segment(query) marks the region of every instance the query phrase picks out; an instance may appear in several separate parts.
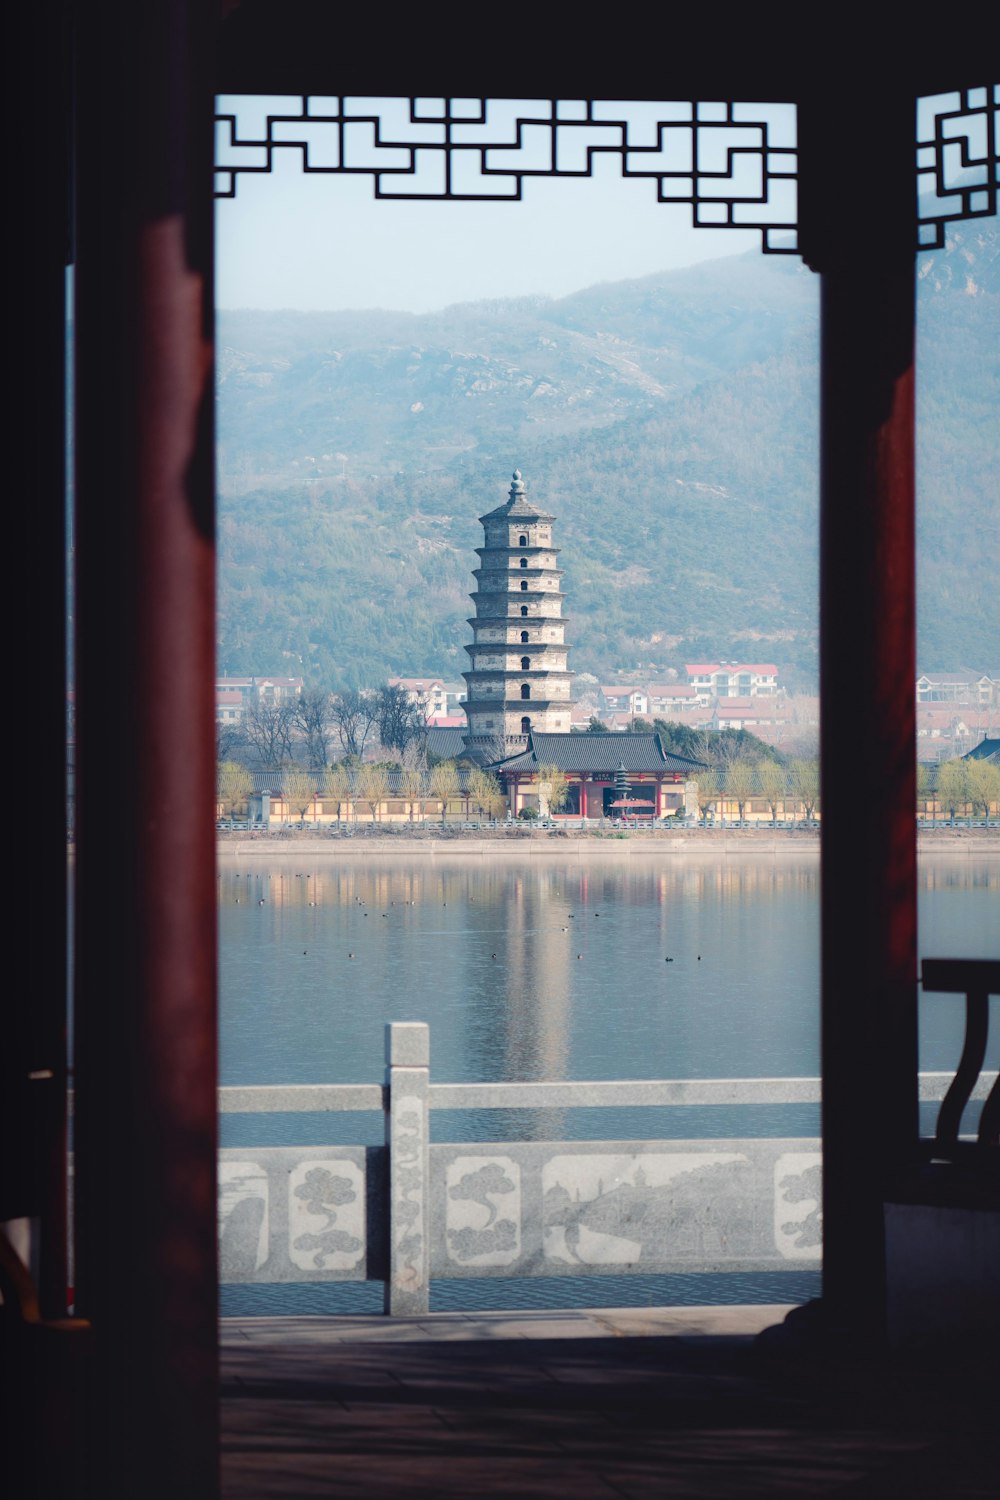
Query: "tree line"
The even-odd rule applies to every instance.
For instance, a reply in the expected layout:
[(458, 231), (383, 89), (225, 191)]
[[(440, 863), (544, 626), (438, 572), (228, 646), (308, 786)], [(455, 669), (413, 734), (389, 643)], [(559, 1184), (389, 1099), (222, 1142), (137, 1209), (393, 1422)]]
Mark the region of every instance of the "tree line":
[[(424, 818), (428, 801), (437, 804), (442, 823), (447, 822), (448, 808), (460, 797), (468, 810), (476, 809), (481, 818), (496, 819), (505, 813), (507, 801), (496, 775), (479, 767), (468, 768), (463, 779), (454, 760), (443, 760), (431, 767), (415, 765), (392, 766), (377, 762), (350, 764), (345, 760), (314, 770), (291, 764), (282, 773), (280, 794), (289, 812), (303, 823), (317, 815), (321, 802), (332, 808), (338, 822), (357, 817), (359, 807), (366, 807), (372, 823), (381, 821), (383, 808), (389, 797), (405, 802), (411, 823)], [(253, 788), (253, 773), (238, 761), (221, 762), (217, 782), (218, 798), (229, 820), (245, 813)], [(394, 786), (390, 775), (396, 773)]]
[(296, 697), (274, 702), (254, 698), (245, 703), (239, 724), (219, 726), (217, 737), (218, 761), (237, 761), (252, 769), (282, 770), (294, 763), (305, 768), (322, 768), (339, 759), (362, 760), (366, 748), (374, 743), (404, 759), (419, 762), (427, 758), (427, 725), (423, 707), (398, 686), (386, 685), (375, 688), (349, 689), (336, 694), (317, 689), (307, 689)]

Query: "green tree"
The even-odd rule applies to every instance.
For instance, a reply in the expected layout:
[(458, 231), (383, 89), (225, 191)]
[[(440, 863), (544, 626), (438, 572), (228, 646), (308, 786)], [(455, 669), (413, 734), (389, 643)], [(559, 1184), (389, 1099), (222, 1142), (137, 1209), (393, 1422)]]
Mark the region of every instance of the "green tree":
[(969, 800), (974, 811), (979, 811), (986, 820), (990, 817), (991, 809), (1000, 799), (1000, 768), (984, 759), (965, 760)]
[(968, 765), (960, 759), (951, 759), (940, 764), (938, 771), (936, 791), (939, 804), (948, 814), (950, 823), (954, 823), (959, 809), (964, 810), (970, 799), (969, 790)]
[(409, 818), (412, 825), (414, 818), (414, 810), (415, 804), (420, 804), (421, 820), (423, 815), (422, 801), (426, 787), (426, 773), (421, 768), (414, 766), (405, 766), (401, 775), (401, 795), (409, 805)]
[(726, 796), (737, 803), (740, 823), (744, 822), (746, 805), (750, 798), (754, 789), (756, 768), (749, 760), (742, 758), (735, 758), (727, 766), (724, 773), (723, 783)]
[(707, 821), (707, 815), (717, 804), (720, 792), (720, 780), (718, 772), (711, 766), (699, 772), (696, 782), (698, 808), (703, 821)]
[(440, 763), (431, 770), (431, 795), (441, 803), (441, 819), (443, 825), (446, 821), (448, 804), (458, 792), (459, 780), (458, 773), (454, 761), (448, 760)]
[(471, 770), (468, 777), (468, 792), (471, 803), (476, 806), (481, 816), (496, 818), (506, 805), (506, 801), (496, 778), (493, 774), (477, 766)]
[(342, 764), (335, 764), (328, 767), (324, 773), (323, 782), (323, 788), (325, 795), (336, 803), (336, 814), (339, 825), (341, 821), (342, 809), (344, 803), (349, 801), (350, 793), (350, 777), (347, 767)]
[(774, 760), (766, 759), (759, 762), (756, 769), (758, 789), (770, 808), (772, 819), (772, 824), (776, 823), (779, 804), (783, 804), (787, 791), (787, 774)]
[(542, 814), (557, 812), (564, 807), (569, 798), (569, 785), (565, 774), (556, 764), (546, 763), (538, 766), (536, 777), (539, 799), (539, 807)]
[(253, 787), (253, 780), (250, 772), (240, 764), (232, 761), (225, 761), (219, 766), (217, 783), (219, 799), (232, 820), (237, 808), (245, 809)]
[(916, 769), (916, 792), (917, 812), (918, 816), (925, 816), (928, 802), (931, 796), (932, 785), (929, 767), (926, 763), (918, 762)]
[(792, 762), (792, 791), (797, 800), (802, 803), (805, 821), (812, 824), (819, 803), (820, 793), (819, 763), (812, 759), (797, 759)]
[(316, 794), (316, 777), (314, 773), (305, 771), (297, 767), (290, 767), (282, 776), (282, 796), (289, 809), (298, 813), (301, 821), (305, 820)]
[(384, 766), (372, 763), (365, 763), (359, 769), (356, 776), (356, 795), (368, 804), (373, 822), (380, 821), (381, 806), (388, 795), (389, 787), (389, 772)]

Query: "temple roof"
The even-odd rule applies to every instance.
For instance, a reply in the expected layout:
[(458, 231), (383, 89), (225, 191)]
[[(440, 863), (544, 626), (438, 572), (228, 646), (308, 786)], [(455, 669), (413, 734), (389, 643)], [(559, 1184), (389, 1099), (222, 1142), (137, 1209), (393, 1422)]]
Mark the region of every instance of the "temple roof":
[(613, 772), (623, 765), (627, 771), (695, 773), (704, 767), (704, 763), (664, 751), (659, 735), (655, 732), (645, 733), (614, 732), (608, 733), (547, 733), (530, 731), (526, 750), (498, 763), (499, 770), (532, 772), (541, 764), (555, 765), (563, 771), (592, 772)]
[(517, 518), (551, 521), (556, 518), (529, 502), (526, 497), (525, 486), (520, 470), (515, 470), (513, 476), (508, 499), (505, 503), (479, 518), (480, 522), (485, 523), (488, 519)]

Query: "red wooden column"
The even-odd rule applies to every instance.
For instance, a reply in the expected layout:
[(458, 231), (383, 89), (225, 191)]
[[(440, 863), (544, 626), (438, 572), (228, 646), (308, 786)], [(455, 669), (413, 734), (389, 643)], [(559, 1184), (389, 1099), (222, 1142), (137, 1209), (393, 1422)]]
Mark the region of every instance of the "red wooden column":
[(914, 556), (914, 99), (892, 89), (891, 78), (855, 74), (849, 97), (816, 91), (800, 107), (800, 241), (806, 262), (822, 274), (821, 429), (822, 955), (822, 1047), (824, 1178), (824, 1305), (833, 1329), (879, 1339), (884, 1325), (883, 1193), (888, 1178), (916, 1135), (916, 910)]
[(95, 1326), (89, 1490), (107, 1497), (207, 1500), (217, 1493), (216, 1338), (216, 1084), (213, 652), (214, 636), (212, 158), (212, 7), (195, 0), (113, 0), (78, 12), (77, 533), (78, 843), (76, 929), (76, 1175), (78, 1308)]

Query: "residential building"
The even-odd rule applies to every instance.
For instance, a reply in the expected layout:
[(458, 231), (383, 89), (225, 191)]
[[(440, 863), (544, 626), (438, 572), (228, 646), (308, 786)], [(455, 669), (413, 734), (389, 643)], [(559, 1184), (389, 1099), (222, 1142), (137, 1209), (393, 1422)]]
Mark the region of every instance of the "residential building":
[(604, 713), (623, 713), (634, 716), (645, 716), (649, 709), (649, 701), (647, 693), (641, 688), (633, 686), (600, 686), (600, 691)]
[(216, 681), (216, 702), (220, 701), (219, 694), (238, 693), (244, 705), (255, 699), (270, 706), (275, 706), (301, 695), (305, 683), (300, 676), (251, 676), (217, 676)]
[(699, 701), (708, 702), (713, 698), (773, 695), (778, 692), (777, 667), (772, 664), (724, 663), (687, 664), (685, 668), (689, 684), (695, 688)]
[(409, 701), (421, 707), (427, 720), (448, 717), (448, 694), (442, 679), (426, 677), (394, 677), (389, 679), (388, 686), (402, 689), (406, 694)]
[(673, 716), (677, 710), (692, 706), (699, 701), (697, 689), (689, 683), (652, 684), (648, 689), (648, 713), (654, 717)]
[(216, 707), (216, 722), (220, 724), (233, 725), (238, 724), (243, 716), (245, 701), (244, 694), (239, 691), (231, 689), (226, 690), (217, 688), (215, 697)]
[(918, 704), (949, 703), (986, 707), (1000, 705), (1000, 669), (992, 672), (976, 672), (964, 669), (947, 673), (924, 673), (916, 679), (916, 699)]

